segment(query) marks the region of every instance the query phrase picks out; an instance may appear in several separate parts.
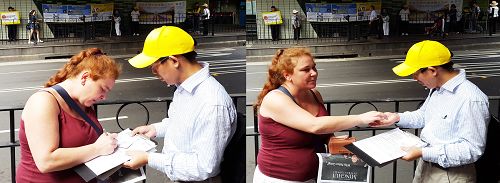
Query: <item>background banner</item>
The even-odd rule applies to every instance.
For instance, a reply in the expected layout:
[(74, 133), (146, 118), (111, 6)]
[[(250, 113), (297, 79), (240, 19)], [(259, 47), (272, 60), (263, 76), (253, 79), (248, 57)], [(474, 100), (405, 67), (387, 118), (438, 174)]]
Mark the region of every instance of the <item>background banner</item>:
[(139, 20), (141, 24), (155, 24), (176, 23), (180, 23), (185, 21), (186, 15), (186, 1), (176, 1), (174, 2), (136, 2), (136, 6), (140, 9), (141, 13)]
[(13, 11), (11, 12), (0, 12), (1, 25), (9, 25), (20, 24), (19, 12), (17, 11)]
[(264, 22), (265, 25), (278, 25), (283, 23), (280, 11), (276, 11), (272, 12), (263, 12), (262, 15)]
[(43, 16), (45, 22), (56, 22), (61, 23), (65, 22), (72, 23), (79, 22), (83, 22), (83, 16), (86, 22), (101, 21), (108, 21), (112, 20), (111, 16), (112, 16), (114, 5), (112, 2), (107, 4), (101, 4), (79, 5), (69, 5), (47, 4), (42, 4)]

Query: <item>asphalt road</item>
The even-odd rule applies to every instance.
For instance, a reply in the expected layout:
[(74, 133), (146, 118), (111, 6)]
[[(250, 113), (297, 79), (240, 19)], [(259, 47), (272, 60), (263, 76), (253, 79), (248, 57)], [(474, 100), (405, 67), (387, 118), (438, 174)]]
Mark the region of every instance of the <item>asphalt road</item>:
[[(325, 100), (363, 100), (407, 98), (425, 98), (429, 91), (409, 77), (399, 77), (394, 74), (391, 69), (398, 64), (404, 61), (404, 56), (393, 56), (391, 57), (371, 57), (348, 59), (316, 59), (317, 67), (319, 75), (317, 82), (317, 88), (321, 93)], [(482, 50), (476, 51), (456, 52), (453, 60), (456, 64), (455, 67), (466, 69), (468, 79), (477, 85), (483, 92), (489, 96), (500, 96), (500, 88), (498, 87), (500, 83), (500, 51), (496, 50)], [(246, 85), (247, 101), (249, 105), (255, 102), (257, 96), (264, 84), (267, 74), (268, 61), (259, 63), (247, 63), (247, 81)], [(254, 141), (253, 137), (247, 137), (247, 182), (251, 182), (255, 165)], [(411, 182), (412, 172), (412, 164), (402, 161), (398, 161), (398, 175), (397, 182)], [(376, 182), (392, 182), (392, 166), (376, 169)], [(247, 108), (247, 133), (254, 133), (252, 110), (248, 106)], [(332, 113), (335, 115), (346, 115), (348, 106), (341, 105), (332, 107)], [(355, 113), (365, 112), (374, 109), (367, 105), (361, 107)], [(490, 102), (490, 111), (498, 111), (498, 102)], [(389, 106), (383, 106), (378, 110), (385, 111), (393, 111), (394, 109)], [(354, 135), (358, 137), (366, 136), (367, 134), (361, 133)], [(416, 107), (416, 104), (410, 107)]]
[[(44, 60), (20, 62), (8, 62), (0, 63), (0, 108), (22, 107), (30, 95), (37, 91), (68, 59), (56, 59), (52, 60)], [(172, 96), (175, 87), (168, 87), (151, 74), (151, 69), (137, 69), (130, 66), (126, 60), (134, 55), (110, 55), (122, 64), (123, 71), (109, 95), (106, 101), (125, 100), (135, 100), (137, 101), (150, 98), (167, 97)], [(245, 74), (246, 70), (245, 59), (245, 47), (235, 47), (231, 48), (205, 49), (198, 50), (198, 61), (209, 62), (211, 73), (226, 89), (231, 94), (241, 94), (245, 92)], [(124, 108), (119, 115), (120, 123), (124, 128), (132, 128), (145, 124), (146, 118), (146, 111), (139, 105), (133, 104)], [(106, 130), (113, 132), (121, 131), (114, 119), (117, 111), (120, 105), (112, 105), (108, 106), (103, 106), (98, 108), (98, 118)], [(11, 182), (9, 163), (10, 163), (9, 149), (0, 149), (0, 161), (5, 162), (0, 164), (0, 182)], [(159, 122), (165, 115), (166, 111), (166, 107), (165, 103), (146, 103), (145, 105), (150, 113), (150, 123)], [(9, 140), (9, 116), (8, 112), (0, 112), (0, 143), (7, 143)], [(163, 182), (164, 178), (154, 171), (147, 169), (149, 182)], [(19, 127), (20, 111), (15, 112), (15, 125), (16, 131)], [(238, 108), (240, 111), (244, 110), (245, 101), (242, 99)], [(19, 148), (16, 148), (16, 161), (19, 161)], [(162, 143), (157, 149), (161, 151)], [(17, 140), (17, 132), (15, 136)]]

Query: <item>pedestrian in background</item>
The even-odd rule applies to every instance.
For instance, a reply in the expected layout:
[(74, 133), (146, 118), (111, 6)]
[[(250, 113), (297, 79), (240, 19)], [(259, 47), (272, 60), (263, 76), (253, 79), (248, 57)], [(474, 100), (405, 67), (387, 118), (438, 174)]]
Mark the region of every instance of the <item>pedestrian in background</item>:
[(115, 23), (115, 31), (117, 36), (121, 36), (120, 24), (121, 20), (121, 16), (119, 11), (117, 10), (115, 10), (113, 14), (113, 19)]
[(399, 127), (421, 129), (420, 138), (429, 145), (422, 147), (404, 147), (407, 154), (401, 159), (409, 161), (420, 159), (416, 168), (413, 183), (431, 183), (444, 182), (461, 183), (465, 182), (470, 183), (476, 182), (476, 169), (474, 164), (481, 156), (485, 149), (487, 127), (489, 120), (489, 103), (488, 98), (477, 86), (467, 79), (465, 70), (453, 68), (452, 54), (447, 47), (436, 41), (426, 40), (413, 45), (408, 51), (404, 62), (393, 68), (395, 74), (402, 77), (411, 75), (419, 83), (430, 90), (426, 100), (418, 110), (399, 113), (386, 112), (386, 117), (374, 126), (386, 126), (395, 124)]
[(139, 18), (140, 14), (138, 6), (134, 7), (130, 15), (131, 15), (131, 27), (132, 35), (135, 36), (139, 36)]
[(490, 35), (495, 34), (496, 34), (496, 22), (498, 21), (499, 13), (499, 8), (497, 5), (499, 4), (495, 1), (492, 1), (488, 10), (489, 14), (488, 16), (489, 28), (490, 28), (489, 33)]
[(197, 34), (200, 34), (200, 28), (199, 30), (200, 22), (200, 16), (202, 12), (203, 11), (204, 11), (202, 7), (201, 8), (198, 2), (195, 2), (193, 9), (193, 32)]
[[(277, 41), (279, 40), (280, 24), (274, 24), (270, 25), (271, 32), (271, 36), (273, 41)], [(274, 12), (279, 10), (274, 6), (271, 6), (271, 12)]]
[(399, 12), (400, 20), (399, 28), (402, 36), (407, 35), (408, 35), (409, 20), (410, 12), (408, 5), (405, 4)]
[[(8, 34), (8, 38), (9, 40), (7, 41), (15, 41), (17, 40), (17, 36), (18, 28), (17, 30), (18, 25), (16, 24), (9, 24), (8, 26), (7, 24)], [(8, 11), (11, 12), (17, 11), (12, 7), (8, 7)]]
[(294, 9), (292, 12), (293, 14), (291, 19), (292, 21), (292, 26), (294, 33), (294, 40), (299, 40), (300, 36), (301, 23), (301, 19), (300, 15), (299, 15), (297, 10)]
[(477, 2), (473, 1), (475, 2), (472, 2), (471, 13), (472, 14), (471, 21), (471, 30), (472, 32), (476, 32), (477, 31), (482, 32), (483, 29), (482, 28), (478, 23), (478, 22), (480, 19), (481, 10)]
[[(28, 100), (22, 112), (19, 131), (19, 140), (21, 157), (16, 174), (16, 182), (21, 183), (25, 182), (42, 183), (54, 182), (61, 183), (86, 183), (72, 168), (99, 156), (113, 153), (117, 145), (116, 134), (106, 133), (97, 119), (96, 111), (92, 107), (96, 102), (106, 99), (107, 94), (114, 86), (116, 80), (121, 72), (121, 68), (116, 61), (105, 55), (99, 48), (90, 48), (80, 52), (72, 57), (57, 73), (52, 76), (42, 89), (32, 95)], [(66, 102), (65, 95), (58, 92), (66, 93), (69, 100), (73, 101), (74, 106)], [(88, 117), (88, 122), (77, 111), (77, 107)], [(89, 182), (96, 182), (95, 178)]]
[(455, 4), (451, 4), (449, 12), (449, 20), (450, 22), (449, 27), (449, 31), (450, 33), (455, 32), (453, 33), (458, 33), (458, 31), (459, 31), (457, 26), (458, 22), (457, 11), (456, 6)]
[(373, 5), (371, 5), (370, 8), (371, 9), (369, 18), (368, 27), (369, 27), (368, 32), (368, 36), (373, 33), (374, 33), (378, 36), (380, 32), (379, 31), (379, 17), (375, 9), (375, 6)]
[(28, 44), (32, 44), (35, 43), (31, 41), (33, 37), (34, 33), (36, 37), (38, 43), (43, 43), (43, 42), (40, 38), (40, 31), (39, 33), (40, 25), (38, 19), (36, 10), (31, 10), (29, 13), (29, 20), (27, 28), (29, 29), (28, 34), (29, 34), (28, 38)]
[(210, 20), (211, 16), (210, 11), (208, 7), (208, 4), (206, 3), (205, 2), (202, 6), (204, 7), (202, 17), (201, 15), (203, 26), (203, 35), (206, 36), (208, 35), (208, 30), (210, 22)]
[(383, 35), (385, 36), (389, 36), (390, 28), (389, 24), (390, 20), (390, 15), (389, 17), (388, 10), (385, 8), (383, 8), (381, 13), (382, 17), (383, 25)]

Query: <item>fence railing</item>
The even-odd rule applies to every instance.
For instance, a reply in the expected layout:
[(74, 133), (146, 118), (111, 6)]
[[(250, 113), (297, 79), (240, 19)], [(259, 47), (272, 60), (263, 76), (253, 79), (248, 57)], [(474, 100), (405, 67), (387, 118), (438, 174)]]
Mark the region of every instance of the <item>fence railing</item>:
[[(375, 38), (383, 38), (383, 23), (381, 15), (376, 22), (375, 20), (375, 25), (369, 25), (369, 18), (365, 16), (345, 16), (333, 18), (328, 18), (324, 17), (311, 19), (304, 15), (300, 15), (300, 20), (301, 24), (299, 40), (294, 40), (294, 31), (292, 27), (292, 17), (288, 15), (283, 15), (283, 24), (277, 25), (279, 34), (279, 41), (271, 41), (272, 37), (271, 26), (264, 24), (264, 20), (260, 17), (254, 15), (246, 19), (252, 20), (247, 22), (247, 44), (282, 44), (305, 43), (340, 42), (344, 42), (356, 40), (364, 40), (371, 36)], [(389, 15), (389, 34), (388, 39), (395, 36), (401, 36), (403, 25), (407, 25), (409, 35), (423, 35), (447, 37), (449, 33), (453, 33), (453, 37), (458, 37), (470, 34), (489, 35), (490, 28), (488, 24), (488, 16), (484, 16), (476, 18), (469, 12), (458, 12), (459, 17), (457, 21), (451, 21), (449, 17), (440, 12), (435, 13), (423, 12), (411, 13), (408, 24), (402, 23), (400, 16), (396, 14)], [(444, 17), (444, 27), (428, 32), (434, 25), (438, 21), (440, 17)]]
[[(98, 40), (102, 41), (119, 39), (116, 33), (115, 23), (112, 18), (86, 17), (82, 18), (52, 19), (39, 19), (39, 28), (40, 37), (44, 42), (67, 43), (74, 43), (91, 42), (94, 40)], [(122, 17), (120, 23), (121, 37), (127, 37), (132, 36), (132, 29), (137, 29), (137, 32), (141, 35), (140, 40), (153, 29), (163, 25), (174, 25), (182, 28), (194, 36), (199, 35), (203, 35), (203, 28), (207, 26), (209, 36), (218, 33), (245, 32), (245, 27), (233, 23), (236, 15), (216, 14), (210, 18), (207, 25), (203, 25), (203, 21), (198, 17), (191, 15), (181, 14), (183, 15), (174, 15), (167, 18), (163, 17), (158, 17), (145, 19), (141, 19), (139, 26), (133, 27), (130, 17)], [(0, 21), (0, 44), (28, 44), (28, 40), (30, 32), (27, 28), (29, 19), (21, 19), (19, 24), (8, 26), (3, 25)], [(9, 29), (14, 29), (16, 41), (9, 41)]]
[[(331, 115), (348, 115), (353, 113), (353, 111), (358, 112), (357, 108), (364, 107), (361, 111), (366, 109), (371, 110), (393, 112), (398, 112), (416, 110), (421, 106), (425, 99), (423, 98), (408, 98), (404, 99), (385, 99), (363, 100), (325, 100), (324, 103), (329, 114)], [(375, 136), (379, 132), (387, 131), (395, 127), (378, 128), (362, 127), (357, 127), (339, 132), (335, 132), (336, 135), (345, 134), (351, 136), (355, 133), (368, 133), (363, 136)], [(252, 139), (254, 148), (254, 161), (256, 164), (260, 144), (259, 139), (260, 135), (258, 127), (258, 120), (256, 116), (256, 111), (253, 111), (253, 133), (246, 133), (247, 139)], [(500, 116), (500, 96), (489, 96), (490, 106), (490, 112), (495, 116)], [(397, 161), (394, 161), (385, 167), (392, 166), (392, 182), (396, 183), (398, 176), (398, 171), (400, 168)], [(337, 108), (347, 109), (347, 112), (344, 114), (337, 112), (334, 114), (332, 111), (334, 107)], [(372, 167), (371, 171), (372, 176), (370, 182), (375, 183), (375, 170), (379, 168)], [(413, 175), (413, 171), (416, 169), (417, 161), (413, 161), (413, 169), (409, 172), (404, 172), (407, 174)], [(420, 129), (412, 129), (413, 133), (418, 136)], [(252, 106), (247, 103), (247, 108)], [(247, 121), (249, 121), (248, 117), (251, 117), (247, 114)], [(252, 162), (247, 159), (247, 163)]]
[[(167, 111), (169, 106), (172, 101), (172, 97), (165, 97), (161, 98), (148, 99), (135, 101), (120, 100), (100, 103), (94, 105), (94, 108), (98, 115), (100, 114), (99, 109), (103, 108), (106, 106), (117, 106), (116, 114), (114, 117), (119, 128), (124, 129), (128, 127), (120, 123), (119, 117), (124, 108), (129, 105), (134, 104), (138, 104), (145, 112), (146, 118), (144, 126), (149, 123), (151, 110), (144, 104), (153, 103), (164, 103), (165, 109), (164, 107), (163, 111)], [(22, 111), (24, 109), (21, 107), (3, 107), (5, 108), (0, 108), (0, 112), (9, 112), (9, 142), (0, 142), (0, 149), (9, 148), (10, 150), (10, 166), (11, 182), (14, 183), (16, 174), (16, 148), (20, 145), (16, 135), (16, 122), (20, 122), (20, 119), (16, 119), (16, 112)], [(238, 111), (245, 114), (244, 107), (246, 95), (244, 94), (230, 94), (231, 97), (235, 106), (236, 106)], [(151, 107), (152, 110), (162, 111), (162, 109), (157, 107)], [(166, 116), (168, 114), (165, 112)]]

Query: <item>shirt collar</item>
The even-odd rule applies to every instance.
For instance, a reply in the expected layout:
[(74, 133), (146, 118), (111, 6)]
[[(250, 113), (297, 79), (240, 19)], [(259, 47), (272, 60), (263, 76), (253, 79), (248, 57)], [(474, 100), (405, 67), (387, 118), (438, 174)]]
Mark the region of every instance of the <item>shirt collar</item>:
[(439, 92), (442, 92), (443, 90), (443, 89), (453, 93), (456, 87), (462, 83), (466, 80), (466, 72), (464, 69), (460, 69), (459, 72), (459, 74), (455, 76), (446, 82), (443, 86), (438, 89)]
[(180, 89), (182, 89), (192, 94), (193, 90), (202, 82), (209, 77), (210, 77), (209, 70), (209, 63), (204, 62), (200, 62), (200, 64), (202, 67), (202, 69), (201, 69), (189, 77), (182, 83), (177, 87)]

